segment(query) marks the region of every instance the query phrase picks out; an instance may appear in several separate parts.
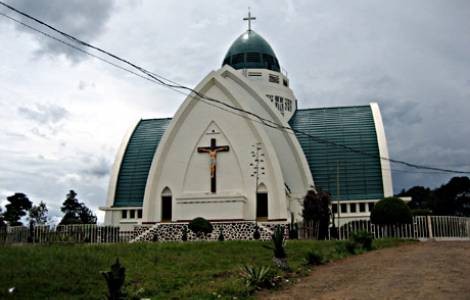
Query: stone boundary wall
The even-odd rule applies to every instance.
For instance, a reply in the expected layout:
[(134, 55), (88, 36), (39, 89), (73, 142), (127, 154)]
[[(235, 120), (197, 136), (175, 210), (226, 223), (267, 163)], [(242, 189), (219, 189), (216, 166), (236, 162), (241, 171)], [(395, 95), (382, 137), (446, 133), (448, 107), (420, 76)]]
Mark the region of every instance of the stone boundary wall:
[(256, 226), (258, 226), (260, 235), (260, 240), (270, 240), (273, 231), (277, 225), (285, 226), (285, 233), (288, 237), (288, 230), (287, 223), (271, 222), (261, 222), (257, 224), (254, 222), (211, 222), (213, 229), (212, 233), (202, 237), (198, 237), (193, 232), (188, 229), (188, 223), (158, 223), (154, 225), (139, 225), (134, 227), (135, 238), (134, 242), (170, 241), (182, 241), (183, 228), (187, 228), (187, 240), (190, 241), (202, 240), (213, 241), (217, 240), (222, 230), (225, 240), (254, 240), (253, 236)]

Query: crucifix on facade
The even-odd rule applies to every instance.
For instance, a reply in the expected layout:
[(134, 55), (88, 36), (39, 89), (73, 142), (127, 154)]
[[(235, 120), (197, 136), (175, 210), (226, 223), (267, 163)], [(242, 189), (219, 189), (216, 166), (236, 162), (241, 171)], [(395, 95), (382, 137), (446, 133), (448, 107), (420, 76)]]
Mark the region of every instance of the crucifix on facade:
[(212, 193), (216, 193), (216, 169), (217, 153), (220, 152), (228, 152), (229, 150), (229, 146), (217, 146), (216, 143), (216, 139), (212, 138), (210, 147), (197, 147), (198, 153), (207, 153), (209, 154), (210, 162), (210, 173), (211, 187), (211, 191)]

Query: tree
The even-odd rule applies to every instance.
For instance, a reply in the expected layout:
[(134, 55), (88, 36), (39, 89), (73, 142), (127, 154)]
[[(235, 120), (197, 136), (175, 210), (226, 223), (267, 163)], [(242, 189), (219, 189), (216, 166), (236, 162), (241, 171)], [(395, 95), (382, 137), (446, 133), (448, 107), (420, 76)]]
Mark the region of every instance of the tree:
[(456, 201), (459, 194), (470, 192), (470, 178), (466, 177), (453, 177), (448, 183), (443, 185), (435, 190), (434, 192), (437, 198), (437, 200), (433, 208), (433, 213), (440, 215), (463, 215), (465, 210), (463, 206), (462, 206), (464, 202)]
[(10, 203), (5, 206), (6, 210), (3, 216), (4, 220), (7, 221), (10, 226), (19, 226), (24, 225), (20, 221), (21, 217), (26, 216), (27, 212), (32, 206), (32, 202), (28, 199), (26, 195), (22, 193), (16, 193), (13, 195), (6, 198)]
[[(0, 229), (4, 228), (5, 226), (6, 228), (6, 223), (5, 223), (2, 211), (2, 209), (0, 206)], [(1, 233), (1, 229), (0, 231)]]
[(84, 203), (80, 203), (76, 197), (77, 193), (72, 190), (66, 195), (66, 199), (62, 205), (61, 210), (64, 214), (64, 215), (59, 225), (84, 224), (96, 224), (97, 218), (93, 213)]
[(318, 239), (325, 239), (328, 234), (328, 229), (330, 221), (331, 211), (329, 207), (331, 202), (331, 195), (327, 192), (321, 191), (309, 190), (304, 198), (302, 214), (305, 224), (310, 224), (318, 227)]
[(430, 209), (436, 201), (436, 197), (433, 191), (429, 188), (421, 186), (415, 186), (406, 191), (403, 191), (396, 196), (401, 197), (411, 197), (411, 201), (407, 205), (412, 209)]
[(29, 211), (29, 218), (31, 222), (35, 225), (46, 225), (48, 222), (48, 210), (45, 203), (41, 201), (38, 206), (34, 205), (33, 205), (31, 209)]
[(374, 208), (371, 213), (371, 222), (374, 224), (388, 225), (395, 224), (408, 224), (412, 222), (412, 216), (411, 211), (404, 201), (399, 198), (395, 197), (389, 197), (381, 200), (375, 204)]

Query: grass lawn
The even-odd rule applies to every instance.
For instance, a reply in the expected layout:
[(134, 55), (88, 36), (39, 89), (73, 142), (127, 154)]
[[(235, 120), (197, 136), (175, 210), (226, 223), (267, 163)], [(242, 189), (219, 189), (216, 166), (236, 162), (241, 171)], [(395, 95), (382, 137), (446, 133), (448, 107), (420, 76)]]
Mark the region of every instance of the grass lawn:
[[(126, 289), (129, 294), (152, 299), (179, 299), (183, 298), (200, 299), (224, 299), (243, 298), (248, 296), (247, 289), (239, 276), (239, 269), (243, 264), (262, 265), (272, 265), (272, 251), (262, 246), (271, 244), (270, 242), (252, 241), (227, 241), (221, 242), (163, 243), (90, 245), (21, 245), (0, 247), (0, 299), (104, 299), (107, 290), (105, 281), (100, 271), (108, 270), (117, 257), (126, 269)], [(344, 247), (344, 242), (328, 241), (287, 241), (287, 252), (290, 266), (294, 272), (305, 273), (304, 258), (309, 250), (318, 249), (330, 260), (342, 259), (347, 253), (338, 250)], [(373, 243), (376, 248), (396, 246), (404, 241), (395, 240), (380, 240)], [(9, 296), (7, 290), (13, 286), (17, 290)]]

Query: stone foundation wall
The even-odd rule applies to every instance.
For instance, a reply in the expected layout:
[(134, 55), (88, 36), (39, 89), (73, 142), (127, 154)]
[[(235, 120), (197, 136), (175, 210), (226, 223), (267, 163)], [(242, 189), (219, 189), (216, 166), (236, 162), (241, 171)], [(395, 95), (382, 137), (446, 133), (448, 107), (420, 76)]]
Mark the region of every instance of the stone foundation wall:
[(136, 239), (133, 241), (138, 242), (163, 241), (182, 241), (183, 232), (183, 228), (187, 228), (187, 241), (204, 240), (217, 240), (222, 230), (225, 240), (254, 240), (253, 236), (256, 226), (258, 225), (261, 240), (270, 240), (273, 231), (277, 225), (285, 225), (286, 235), (288, 230), (286, 223), (270, 222), (265, 222), (256, 224), (255, 222), (211, 222), (213, 229), (212, 233), (202, 237), (198, 237), (193, 232), (188, 229), (188, 223), (159, 223), (151, 226), (145, 225), (137, 226), (134, 228)]

